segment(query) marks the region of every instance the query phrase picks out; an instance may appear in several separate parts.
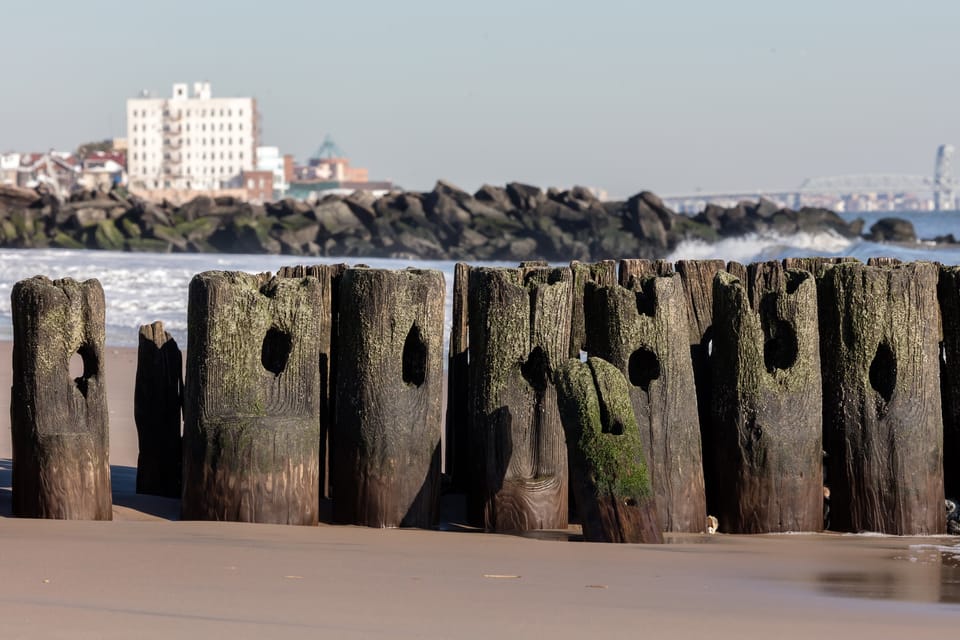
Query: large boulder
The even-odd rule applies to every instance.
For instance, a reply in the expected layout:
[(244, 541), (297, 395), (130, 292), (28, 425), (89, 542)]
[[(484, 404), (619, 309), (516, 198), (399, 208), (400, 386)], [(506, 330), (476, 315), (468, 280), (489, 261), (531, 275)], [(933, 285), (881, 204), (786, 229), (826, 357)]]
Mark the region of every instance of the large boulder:
[(912, 243), (917, 241), (915, 230), (913, 225), (910, 221), (898, 218), (882, 218), (872, 225), (866, 238), (871, 241), (876, 242), (893, 242)]

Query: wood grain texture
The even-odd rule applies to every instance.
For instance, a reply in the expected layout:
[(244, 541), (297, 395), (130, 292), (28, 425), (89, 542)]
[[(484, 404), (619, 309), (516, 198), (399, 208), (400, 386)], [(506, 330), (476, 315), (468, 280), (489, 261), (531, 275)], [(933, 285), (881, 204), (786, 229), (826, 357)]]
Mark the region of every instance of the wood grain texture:
[(534, 267), (517, 269), (475, 268), (470, 271), (470, 307), (469, 311), (471, 492), (468, 501), (468, 516), (475, 524), (498, 531), (566, 528), (568, 521), (568, 494), (566, 450), (553, 377), (555, 367), (568, 358), (572, 277), (570, 270)]
[(444, 280), (440, 271), (410, 269), (399, 271), (354, 268), (346, 271), (341, 277), (336, 398), (333, 462), (333, 515), (336, 522), (382, 527), (431, 527), (436, 520), (440, 467), (440, 443), (442, 431)]
[(711, 453), (718, 484), (718, 517), (721, 531), (732, 533), (759, 533), (821, 530), (823, 526), (821, 381), (816, 282), (809, 272), (784, 269), (780, 261), (748, 265), (745, 281), (723, 272), (715, 276), (714, 289), (713, 405), (715, 446)]
[(448, 384), (445, 429), (445, 473), (453, 491), (466, 492), (468, 484), (469, 470), (469, 455), (468, 356), (469, 340), (468, 317), (469, 279), (470, 266), (464, 263), (456, 263), (454, 273), (451, 331), (447, 367)]
[(566, 436), (571, 483), (585, 539), (593, 542), (656, 543), (663, 542), (657, 506), (631, 401), (628, 382), (617, 367), (599, 358), (591, 357), (584, 363), (577, 359), (568, 360), (557, 371), (557, 384), (560, 413)]
[[(712, 387), (712, 368), (710, 362), (710, 354), (713, 329), (713, 281), (716, 274), (727, 267), (723, 260), (683, 260), (676, 263), (675, 268), (681, 279), (687, 299), (689, 342), (696, 389), (702, 447), (702, 451), (712, 451), (715, 445), (713, 436), (711, 391)], [(708, 513), (715, 513), (717, 508), (717, 482), (712, 455), (703, 457), (703, 469)]]
[(581, 351), (586, 350), (587, 340), (585, 323), (584, 296), (585, 287), (588, 282), (608, 286), (612, 285), (616, 280), (616, 262), (612, 260), (606, 260), (593, 263), (583, 263), (575, 260), (570, 263), (572, 279), (571, 334), (569, 348), (569, 356), (574, 358), (579, 357)]
[(137, 430), (139, 447), (136, 483), (136, 493), (180, 498), (182, 475), (181, 415), (183, 384), (183, 361), (181, 352), (176, 342), (164, 329), (162, 321), (140, 326), (138, 338), (138, 354), (134, 396), (134, 418)]
[(643, 450), (646, 455), (659, 516), (665, 531), (686, 532), (704, 532), (706, 527), (706, 506), (697, 398), (690, 352), (687, 301), (680, 276), (660, 277), (649, 275), (642, 279), (632, 277), (633, 290), (617, 285), (607, 287), (588, 285), (586, 299), (589, 355), (601, 358), (616, 367), (629, 382), (629, 395), (636, 418)]
[[(42, 275), (15, 283), (11, 296), (13, 323), (13, 371), (11, 395), (11, 429), (13, 454), (12, 503), (14, 516), (41, 518), (112, 520), (109, 450), (108, 410), (106, 401), (104, 359), (104, 295), (99, 282), (91, 279), (81, 283), (68, 279), (51, 281)], [(75, 379), (70, 376), (70, 359), (78, 354), (83, 363), (81, 375)]]
[(820, 282), (820, 316), (821, 352), (824, 398), (824, 442), (827, 455), (826, 474), (831, 493), (831, 528), (843, 531), (873, 531), (901, 535), (940, 534), (945, 530), (943, 471), (943, 429), (939, 375), (939, 323), (937, 299), (938, 267), (928, 262), (882, 268), (844, 262), (827, 270)]
[(310, 277), (316, 278), (319, 284), (318, 301), (318, 335), (320, 390), (320, 453), (320, 495), (325, 498), (330, 498), (332, 494), (330, 479), (330, 455), (331, 447), (330, 438), (334, 413), (335, 360), (339, 279), (347, 268), (345, 263), (318, 265), (300, 265), (283, 267), (277, 272), (277, 277), (297, 278)]
[(267, 274), (210, 271), (196, 275), (190, 283), (188, 315), (188, 347), (184, 413), (184, 475), (182, 518), (310, 525), (318, 523), (319, 494), (320, 356), (320, 286), (317, 278), (272, 278)]
[(665, 260), (629, 259), (624, 259), (619, 261), (618, 272), (618, 281), (620, 285), (630, 289), (634, 289), (639, 281), (650, 276), (672, 276), (675, 272), (673, 264)]

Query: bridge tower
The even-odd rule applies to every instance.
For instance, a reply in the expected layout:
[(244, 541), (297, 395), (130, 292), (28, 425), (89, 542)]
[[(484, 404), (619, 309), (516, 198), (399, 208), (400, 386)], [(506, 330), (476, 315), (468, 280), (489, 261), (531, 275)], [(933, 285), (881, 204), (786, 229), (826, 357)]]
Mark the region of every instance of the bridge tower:
[(953, 174), (952, 161), (955, 148), (949, 144), (943, 144), (938, 147), (935, 166), (933, 188), (935, 204), (935, 209), (940, 212), (957, 209), (956, 193), (957, 181)]

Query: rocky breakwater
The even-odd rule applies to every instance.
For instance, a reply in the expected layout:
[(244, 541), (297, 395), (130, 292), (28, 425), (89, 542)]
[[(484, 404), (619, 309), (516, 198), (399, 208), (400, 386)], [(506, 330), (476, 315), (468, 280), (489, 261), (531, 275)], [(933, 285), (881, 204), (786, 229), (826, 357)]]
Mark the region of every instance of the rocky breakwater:
[(765, 200), (724, 208), (711, 205), (694, 217), (673, 212), (653, 193), (644, 191), (624, 201), (601, 201), (582, 186), (563, 191), (513, 183), (503, 187), (483, 186), (473, 195), (441, 180), (430, 192), (392, 192), (378, 198), (360, 191), (345, 197), (331, 195), (312, 204), (288, 199), (263, 205), (244, 202), (232, 197), (199, 196), (182, 205), (149, 202), (118, 189), (107, 192), (79, 192), (62, 201), (43, 191), (0, 185), (0, 246), (18, 248), (58, 248), (167, 252), (271, 253), (310, 256), (419, 258), (458, 260), (596, 260), (622, 257), (663, 258), (682, 241), (694, 238), (709, 243), (721, 238), (756, 233), (836, 232), (849, 238), (863, 233), (862, 223), (848, 223), (831, 211), (813, 208), (785, 209)]

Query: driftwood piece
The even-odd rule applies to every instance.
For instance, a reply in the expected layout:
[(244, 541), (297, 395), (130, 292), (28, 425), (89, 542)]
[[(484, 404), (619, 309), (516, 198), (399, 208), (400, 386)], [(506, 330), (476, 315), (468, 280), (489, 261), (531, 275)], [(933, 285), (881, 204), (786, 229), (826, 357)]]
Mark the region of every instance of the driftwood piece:
[(429, 528), (436, 518), (440, 468), (440, 442), (442, 430), (444, 279), (440, 271), (416, 270), (348, 269), (342, 276), (340, 288), (340, 313), (333, 462), (333, 509), (334, 521), (380, 527), (412, 526)]
[[(97, 279), (79, 283), (71, 279), (51, 280), (38, 276), (15, 283), (10, 297), (13, 322), (13, 368), (10, 410), (13, 460), (12, 481), (12, 507), (14, 515), (23, 517), (106, 520), (112, 519), (112, 509), (108, 441), (109, 436), (104, 367), (104, 295)], [(70, 373), (70, 360), (75, 356), (82, 360), (82, 373), (74, 379)]]
[(314, 278), (271, 278), (269, 274), (252, 275), (247, 273), (210, 271), (194, 276), (189, 288), (187, 365), (184, 411), (184, 476), (182, 518), (310, 525), (318, 523), (319, 485), (320, 374), (319, 369), (320, 283)]
[(312, 277), (317, 279), (319, 286), (317, 301), (319, 305), (318, 320), (318, 336), (320, 387), (320, 443), (319, 460), (320, 496), (327, 498), (331, 498), (330, 475), (330, 453), (331, 449), (330, 436), (334, 413), (335, 355), (338, 312), (337, 300), (340, 277), (347, 268), (347, 264), (340, 263), (327, 265), (303, 265), (283, 267), (277, 272), (277, 277), (295, 278)]
[(475, 268), (470, 271), (469, 349), (472, 483), (468, 504), (468, 517), (479, 526), (499, 531), (564, 528), (568, 525), (568, 494), (566, 448), (557, 406), (553, 369), (568, 358), (570, 305), (572, 277), (569, 269), (534, 268), (530, 269)]
[(619, 262), (618, 275), (618, 281), (620, 285), (630, 289), (635, 289), (640, 281), (649, 276), (669, 276), (674, 274), (674, 269), (673, 264), (665, 260), (631, 259), (623, 259)]
[[(691, 260), (677, 262), (675, 268), (681, 277), (687, 300), (689, 341), (696, 391), (702, 446), (703, 451), (713, 450), (711, 386), (712, 372), (710, 362), (711, 343), (713, 336), (713, 281), (716, 274), (725, 269), (726, 265), (722, 260)], [(709, 513), (715, 512), (717, 503), (716, 489), (716, 473), (712, 466), (712, 456), (704, 456), (703, 468), (707, 506)]]
[(941, 392), (944, 434), (943, 448), (945, 493), (947, 497), (953, 499), (960, 495), (960, 267), (954, 266), (948, 267), (942, 266), (939, 273), (938, 294), (942, 323), (942, 347), (940, 360)]
[(469, 439), (468, 422), (469, 418), (468, 397), (468, 352), (469, 340), (468, 317), (469, 281), (470, 266), (464, 263), (456, 263), (454, 271), (451, 331), (448, 356), (447, 373), (448, 379), (445, 430), (445, 474), (449, 480), (451, 491), (466, 492), (468, 484), (469, 468)]
[(873, 267), (846, 262), (828, 269), (820, 283), (821, 356), (824, 394), (824, 442), (827, 455), (826, 473), (831, 495), (831, 529), (846, 531), (873, 531), (901, 535), (939, 534), (945, 530), (942, 458), (943, 427), (940, 401), (937, 291), (938, 267), (926, 262), (893, 267)]
[(181, 431), (181, 416), (183, 385), (183, 361), (181, 352), (176, 342), (164, 328), (161, 321), (139, 327), (138, 355), (134, 395), (134, 417), (137, 430), (139, 447), (136, 482), (136, 493), (181, 498), (182, 460)]
[(686, 300), (680, 275), (669, 277), (649, 277), (639, 282), (633, 277), (634, 290), (617, 285), (609, 287), (588, 286), (586, 299), (589, 355), (601, 358), (615, 366), (629, 381), (629, 395), (639, 428), (640, 440), (647, 459), (660, 518), (665, 531), (702, 532), (706, 529), (706, 508), (700, 434), (694, 379), (690, 351)]
[(570, 360), (557, 371), (557, 386), (560, 413), (566, 436), (571, 482), (586, 540), (595, 542), (658, 543), (664, 542), (657, 513), (657, 503), (648, 474), (643, 450), (626, 380), (618, 368), (598, 358), (590, 357), (585, 364), (577, 359)]
[(804, 271), (784, 270), (779, 261), (749, 265), (745, 282), (723, 271), (716, 276), (714, 296), (713, 402), (715, 447), (712, 451), (718, 482), (718, 514), (721, 530), (731, 533), (760, 533), (798, 531), (820, 531), (823, 527), (821, 381), (816, 284), (812, 275)]
[(605, 260), (594, 263), (584, 263), (577, 261), (571, 261), (570, 266), (572, 277), (571, 334), (569, 348), (570, 357), (579, 357), (581, 351), (585, 351), (587, 347), (587, 330), (585, 326), (584, 293), (588, 282), (606, 286), (614, 284), (616, 277), (616, 262), (612, 260)]

